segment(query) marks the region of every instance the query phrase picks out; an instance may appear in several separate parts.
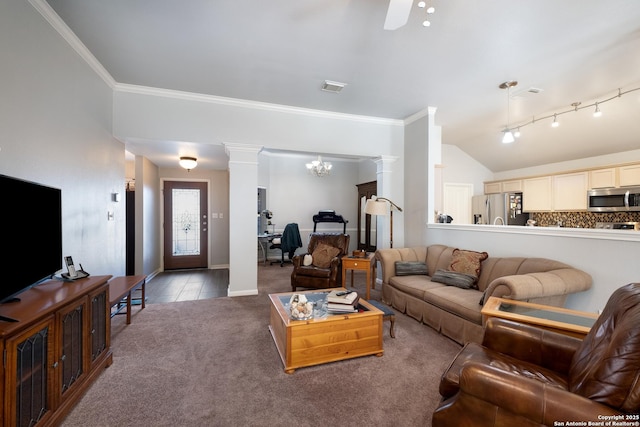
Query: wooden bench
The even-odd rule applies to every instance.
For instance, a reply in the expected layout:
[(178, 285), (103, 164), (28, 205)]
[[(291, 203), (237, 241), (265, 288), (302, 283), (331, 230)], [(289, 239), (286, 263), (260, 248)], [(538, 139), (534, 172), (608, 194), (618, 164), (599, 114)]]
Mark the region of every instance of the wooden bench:
[[(132, 301), (131, 292), (140, 287), (141, 291), (141, 310), (145, 308), (145, 293), (146, 275), (135, 275), (133, 276), (123, 276), (112, 278), (109, 282), (109, 292), (110, 306), (112, 309), (111, 317), (121, 313), (121, 310), (126, 307), (126, 324), (131, 324), (131, 309)], [(117, 306), (114, 312), (113, 306)]]

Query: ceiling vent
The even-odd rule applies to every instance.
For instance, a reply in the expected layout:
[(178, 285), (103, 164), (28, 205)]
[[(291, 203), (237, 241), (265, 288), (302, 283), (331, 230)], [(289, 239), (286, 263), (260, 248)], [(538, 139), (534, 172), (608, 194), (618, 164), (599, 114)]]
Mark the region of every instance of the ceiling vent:
[(324, 91), (335, 93), (339, 93), (346, 85), (347, 84), (333, 81), (325, 80), (323, 84), (321, 89)]
[(543, 90), (539, 88), (534, 87), (530, 87), (528, 88), (519, 90), (512, 93), (511, 97), (514, 98), (523, 98), (538, 94), (542, 92), (543, 92)]

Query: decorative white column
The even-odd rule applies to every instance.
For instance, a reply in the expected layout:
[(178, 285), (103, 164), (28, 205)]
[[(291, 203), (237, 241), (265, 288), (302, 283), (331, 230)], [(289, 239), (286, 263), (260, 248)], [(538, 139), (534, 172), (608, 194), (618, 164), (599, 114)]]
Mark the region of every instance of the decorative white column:
[[(394, 191), (393, 174), (393, 164), (398, 158), (394, 156), (383, 156), (373, 159), (377, 166), (377, 196), (387, 198), (391, 200), (402, 208), (403, 198), (400, 191)], [(377, 222), (376, 229), (377, 240), (376, 243), (377, 248), (390, 248), (390, 220), (389, 216), (380, 216), (375, 218)], [(393, 217), (394, 225), (394, 247), (402, 247), (404, 240), (404, 221), (399, 216), (403, 214), (397, 211)]]
[(258, 184), (258, 155), (263, 147), (247, 144), (225, 143), (225, 150), (229, 157), (229, 283), (228, 296), (234, 296), (257, 295), (257, 265), (255, 261), (256, 241), (256, 208), (257, 204), (256, 191)]

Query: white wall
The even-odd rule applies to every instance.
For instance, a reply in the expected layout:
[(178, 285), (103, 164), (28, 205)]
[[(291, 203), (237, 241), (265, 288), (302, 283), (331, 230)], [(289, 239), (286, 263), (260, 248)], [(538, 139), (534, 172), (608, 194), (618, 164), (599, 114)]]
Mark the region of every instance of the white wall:
[(493, 173), (487, 168), (478, 162), (456, 146), (448, 144), (442, 144), (442, 177), (443, 183), (458, 183), (473, 184), (474, 195), (479, 195), (484, 194), (484, 181), (489, 181), (493, 180)]
[[(263, 154), (259, 156), (260, 170), (268, 169), (268, 180), (260, 181), (267, 189), (267, 209), (273, 212), (272, 222), (275, 223), (275, 232), (282, 232), (286, 224), (293, 222), (298, 224), (303, 242), (303, 246), (297, 253), (303, 253), (307, 246), (309, 233), (313, 231), (314, 224), (312, 218), (321, 210), (334, 210), (348, 221), (347, 232), (351, 237), (350, 248), (356, 249), (357, 207), (357, 184), (376, 180), (375, 171), (371, 166), (372, 162), (365, 160), (324, 159), (334, 164), (330, 176), (318, 177), (309, 174), (305, 167), (305, 163), (315, 158), (296, 155)], [(343, 224), (321, 223), (317, 226), (317, 232), (343, 232)], [(280, 255), (274, 252), (269, 256)]]
[[(404, 179), (404, 196), (403, 211), (400, 215), (405, 216), (405, 230), (424, 230), (423, 226), (426, 222), (426, 214), (428, 187), (428, 167), (429, 163), (428, 150), (428, 119), (424, 117), (408, 125), (405, 131), (405, 144), (404, 169), (411, 174)], [(405, 245), (414, 246), (425, 239), (423, 233), (405, 232)]]
[(589, 273), (593, 279), (592, 288), (588, 291), (568, 296), (566, 307), (595, 313), (603, 307), (614, 290), (629, 283), (640, 281), (640, 268), (637, 260), (640, 247), (640, 243), (635, 236), (623, 235), (636, 240), (614, 240), (609, 236), (626, 232), (609, 233), (597, 230), (586, 230), (582, 233), (576, 230), (545, 229), (522, 227), (480, 226), (476, 225), (458, 226), (434, 224), (428, 227), (428, 244), (443, 244), (464, 249), (489, 252), (489, 256), (503, 257), (512, 256), (539, 257), (557, 260)]
[(136, 156), (136, 253), (135, 270), (136, 274), (152, 274), (161, 270), (161, 243), (162, 245), (160, 226), (161, 198), (160, 183), (158, 167), (146, 159)]
[[(124, 193), (124, 146), (111, 136), (112, 120), (112, 90), (75, 52), (27, 1), (2, 1), (0, 5), (0, 80), (3, 86), (0, 101), (0, 173), (37, 182), (62, 189), (63, 223), (63, 255), (71, 255), (93, 275), (109, 274), (120, 275), (125, 274), (125, 209), (124, 196), (118, 204), (110, 200), (113, 192)], [(108, 211), (114, 212), (114, 221), (107, 221)]]
[(404, 130), (403, 121), (360, 117), (293, 109), (284, 107), (272, 106), (261, 108), (249, 103), (225, 103), (214, 97), (199, 97), (158, 90), (150, 90), (151, 94), (133, 92), (136, 88), (126, 87), (129, 91), (119, 89), (114, 92), (114, 135), (120, 138), (138, 138), (150, 140), (167, 140), (214, 144), (236, 143), (259, 145), (272, 149), (307, 152), (312, 153), (375, 157), (381, 155), (395, 155), (402, 150)]

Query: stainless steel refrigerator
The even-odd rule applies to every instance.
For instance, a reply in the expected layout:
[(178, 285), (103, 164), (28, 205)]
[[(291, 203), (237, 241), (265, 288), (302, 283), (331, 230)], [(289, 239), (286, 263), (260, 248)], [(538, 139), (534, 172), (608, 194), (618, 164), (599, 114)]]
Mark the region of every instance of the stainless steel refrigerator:
[(477, 196), (473, 196), (473, 215), (474, 223), (479, 224), (512, 225), (525, 225), (529, 218), (529, 214), (522, 211), (523, 203), (522, 205), (523, 197), (522, 193), (502, 193), (496, 194)]

